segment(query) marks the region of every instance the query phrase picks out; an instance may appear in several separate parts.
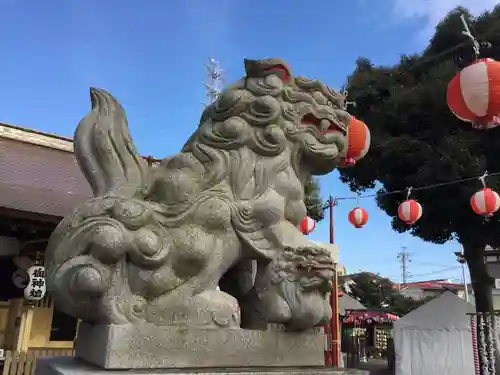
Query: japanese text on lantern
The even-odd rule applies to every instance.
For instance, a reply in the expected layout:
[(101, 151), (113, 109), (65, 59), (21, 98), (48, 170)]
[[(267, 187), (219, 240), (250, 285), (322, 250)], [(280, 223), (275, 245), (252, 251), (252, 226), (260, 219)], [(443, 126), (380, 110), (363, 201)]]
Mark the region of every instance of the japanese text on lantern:
[(42, 266), (34, 266), (29, 268), (27, 272), (29, 276), (30, 280), (28, 286), (25, 288), (24, 293), (25, 298), (29, 300), (38, 300), (42, 299), (45, 295), (46, 291), (45, 278), (45, 268)]

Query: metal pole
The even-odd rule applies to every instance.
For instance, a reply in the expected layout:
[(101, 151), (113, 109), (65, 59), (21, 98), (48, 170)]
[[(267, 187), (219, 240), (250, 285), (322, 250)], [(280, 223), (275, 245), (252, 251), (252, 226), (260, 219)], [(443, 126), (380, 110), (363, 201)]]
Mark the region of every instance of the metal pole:
[(462, 264), (462, 272), (464, 283), (464, 288), (465, 298), (466, 302), (469, 302), (469, 298), (468, 287), (466, 280), (466, 275), (465, 266), (466, 265)]
[(457, 252), (453, 253), (457, 256), (457, 261), (461, 264), (462, 270), (463, 285), (464, 287), (465, 299), (468, 303), (469, 299), (468, 287), (466, 277), (466, 261), (464, 256), (464, 252), (463, 247), (461, 251), (462, 252)]
[[(331, 321), (324, 324), (324, 332), (326, 340), (325, 355), (325, 367), (332, 367), (333, 363), (333, 341), (332, 332)], [(324, 209), (329, 209), (330, 223), (329, 221), (330, 229), (330, 244), (333, 240), (333, 216), (331, 200), (331, 195), (328, 202), (328, 203), (329, 204), (324, 206)], [(332, 296), (333, 294), (333, 280), (332, 283), (332, 289), (329, 302), (333, 312)]]
[[(339, 365), (340, 348), (339, 341), (340, 336), (339, 317), (338, 313), (339, 309), (338, 302), (338, 275), (336, 269), (332, 282), (332, 289), (330, 297), (330, 303), (332, 311), (332, 318), (330, 324), (330, 328), (332, 344), (332, 351), (331, 355), (332, 361), (332, 365), (337, 368)], [(333, 212), (336, 202), (331, 195), (329, 199), (330, 232), (330, 244), (334, 244), (334, 217)]]
[(465, 262), (464, 251), (462, 247), (461, 256), (462, 260), (463, 258), (463, 262), (461, 262), (462, 270), (462, 274), (464, 287), (465, 299), (467, 303), (469, 300), (468, 286), (467, 284), (466, 275)]
[(334, 229), (333, 212), (334, 204), (335, 204), (332, 196), (330, 196), (329, 199), (329, 212), (330, 230), (330, 244), (334, 244)]

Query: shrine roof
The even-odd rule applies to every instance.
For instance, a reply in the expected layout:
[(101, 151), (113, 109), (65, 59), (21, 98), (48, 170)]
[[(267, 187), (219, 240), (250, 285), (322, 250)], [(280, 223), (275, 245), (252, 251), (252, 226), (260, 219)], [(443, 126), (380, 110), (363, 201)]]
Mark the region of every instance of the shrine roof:
[(68, 138), (7, 124), (0, 123), (0, 207), (61, 218), (71, 212), (75, 206), (92, 196), (91, 188), (80, 170), (73, 153), (73, 141)]

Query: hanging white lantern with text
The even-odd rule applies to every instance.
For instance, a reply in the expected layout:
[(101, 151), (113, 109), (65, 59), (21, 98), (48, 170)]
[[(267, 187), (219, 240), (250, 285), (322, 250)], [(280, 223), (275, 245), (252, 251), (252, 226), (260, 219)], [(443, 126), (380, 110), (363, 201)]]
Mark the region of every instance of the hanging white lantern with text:
[(26, 271), (29, 277), (29, 281), (28, 285), (24, 290), (24, 297), (28, 300), (33, 301), (42, 300), (46, 293), (45, 267), (41, 266), (32, 266)]

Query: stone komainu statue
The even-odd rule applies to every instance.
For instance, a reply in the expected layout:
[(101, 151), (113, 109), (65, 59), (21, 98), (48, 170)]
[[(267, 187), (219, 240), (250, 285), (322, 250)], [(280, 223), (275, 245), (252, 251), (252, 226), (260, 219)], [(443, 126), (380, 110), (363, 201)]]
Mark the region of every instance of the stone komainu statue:
[(46, 255), (47, 285), (59, 309), (92, 324), (122, 325), (145, 322), (160, 326), (186, 326), (196, 328), (265, 328), (268, 323), (279, 323), (291, 330), (306, 330), (330, 318), (331, 312), (326, 296), (330, 289), (334, 266), (328, 251), (309, 241), (296, 227), (306, 214), (303, 187), (309, 176), (329, 173), (337, 166), (346, 146), (346, 135), (351, 116), (343, 109), (344, 97), (319, 81), (293, 76), (286, 63), (276, 58), (258, 61), (245, 60), (246, 76), (225, 89), (217, 101), (205, 109), (198, 128), (178, 154), (163, 160), (158, 167), (150, 167), (138, 154), (131, 140), (124, 111), (114, 97), (102, 90), (91, 89), (92, 111), (79, 123), (75, 136), (75, 152), (77, 160), (95, 195), (62, 221), (51, 237)]

